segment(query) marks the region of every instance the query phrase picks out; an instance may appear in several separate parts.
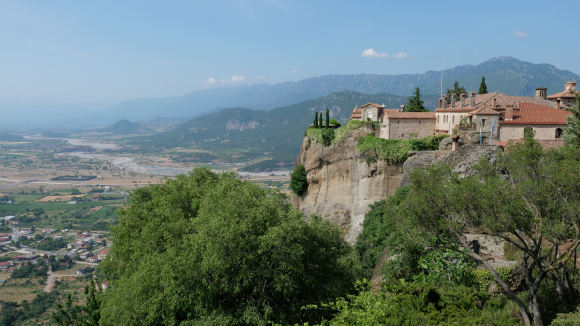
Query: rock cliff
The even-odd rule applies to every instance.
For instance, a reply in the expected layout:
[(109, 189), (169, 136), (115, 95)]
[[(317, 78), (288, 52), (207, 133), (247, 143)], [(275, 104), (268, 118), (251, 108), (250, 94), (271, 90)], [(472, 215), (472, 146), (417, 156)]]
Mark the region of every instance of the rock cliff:
[(303, 164), (307, 173), (309, 186), (307, 190), (301, 197), (293, 196), (292, 203), (306, 214), (312, 213), (323, 216), (343, 229), (345, 233), (345, 239), (350, 243), (354, 243), (358, 235), (362, 230), (362, 224), (369, 205), (387, 197), (395, 192), (399, 185), (400, 178), (403, 171), (403, 164), (389, 165), (381, 160), (367, 166), (363, 155), (359, 154), (356, 147), (356, 139), (373, 131), (367, 130), (353, 131), (346, 137), (339, 140), (335, 146), (324, 147), (314, 142), (308, 147), (309, 141), (307, 137), (303, 142), (300, 153), (295, 164)]
[(338, 141), (336, 145), (326, 147), (314, 142), (310, 145), (309, 139), (305, 138), (302, 144), (300, 152), (295, 164), (303, 164), (307, 173), (308, 188), (302, 196), (292, 195), (292, 204), (307, 214), (314, 213), (327, 219), (344, 230), (345, 240), (350, 243), (354, 243), (361, 232), (365, 214), (369, 211), (369, 205), (386, 198), (394, 193), (398, 187), (409, 184), (408, 175), (415, 168), (423, 168), (442, 161), (454, 166), (455, 171), (464, 175), (469, 175), (472, 171), (471, 166), (477, 162), (483, 156), (493, 161), (501, 150), (500, 146), (480, 146), (470, 145), (461, 147), (458, 151), (432, 151), (410, 152), (410, 157), (403, 163), (390, 165), (380, 160), (369, 165), (365, 160), (365, 156), (357, 151), (357, 139), (374, 131), (370, 130), (356, 130)]

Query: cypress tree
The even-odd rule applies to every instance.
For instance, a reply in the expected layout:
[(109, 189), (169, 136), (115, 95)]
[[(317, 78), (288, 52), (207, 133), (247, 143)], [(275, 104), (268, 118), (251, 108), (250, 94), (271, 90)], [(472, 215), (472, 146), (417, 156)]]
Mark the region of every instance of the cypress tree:
[(329, 110), (327, 107), (326, 111), (326, 115), (325, 128), (328, 129), (329, 127)]
[(318, 128), (318, 112), (315, 112), (315, 116), (313, 126), (314, 128)]
[(318, 128), (322, 128), (323, 126), (323, 124), (322, 111), (319, 116), (319, 121)]
[(406, 104), (406, 109), (404, 109), (408, 112), (425, 112), (429, 110), (426, 110), (424, 105), (424, 101), (421, 101), (420, 95), (420, 91), (419, 87), (416, 87), (416, 89), (412, 96), (408, 98), (408, 100)]
[(572, 105), (568, 110), (572, 112), (572, 114), (567, 116), (567, 122), (568, 128), (564, 129), (563, 134), (564, 132), (564, 141), (566, 145), (580, 147), (580, 96), (578, 93), (576, 96), (576, 104)]
[(478, 93), (479, 94), (487, 94), (488, 92), (485, 81), (485, 77), (483, 75), (482, 79)]

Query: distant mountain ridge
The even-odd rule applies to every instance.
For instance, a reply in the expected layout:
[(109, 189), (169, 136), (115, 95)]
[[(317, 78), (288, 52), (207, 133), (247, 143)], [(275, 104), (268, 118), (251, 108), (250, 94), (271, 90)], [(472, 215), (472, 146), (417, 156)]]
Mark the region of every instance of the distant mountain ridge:
[[(313, 122), (315, 112), (324, 112), (328, 107), (331, 117), (344, 122), (349, 121), (349, 116), (355, 106), (372, 102), (383, 104), (388, 108), (397, 108), (406, 102), (408, 98), (389, 94), (365, 94), (352, 91), (343, 91), (334, 93), (315, 99), (268, 111), (242, 108), (228, 108), (215, 113), (205, 115), (190, 120), (173, 130), (149, 136), (145, 136), (130, 140), (131, 144), (157, 148), (166, 148), (185, 147), (224, 153), (236, 151), (236, 161), (243, 161), (264, 156), (272, 157), (278, 162), (290, 163), (294, 161), (304, 138), (303, 134), (309, 124)], [(423, 100), (434, 106), (437, 100), (437, 96), (424, 96)], [(195, 157), (183, 158), (195, 161)], [(219, 158), (227, 160), (227, 155)]]
[[(309, 78), (296, 82), (287, 82), (271, 85), (265, 83), (232, 87), (224, 87), (195, 91), (179, 97), (136, 99), (123, 102), (109, 109), (110, 114), (131, 116), (130, 119), (144, 119), (159, 115), (162, 111), (164, 116), (193, 116), (205, 111), (228, 107), (241, 107), (260, 110), (270, 110), (321, 97), (331, 93), (349, 90), (366, 94), (386, 93), (405, 97), (410, 96), (415, 87), (420, 87), (423, 95), (440, 93), (441, 71), (428, 71), (422, 74), (382, 75), (369, 74), (347, 75), (328, 75)], [(489, 91), (499, 91), (509, 95), (532, 96), (536, 87), (547, 87), (550, 94), (562, 91), (565, 82), (571, 79), (580, 79), (580, 76), (566, 70), (560, 70), (550, 64), (535, 64), (508, 57), (497, 57), (476, 65), (464, 65), (443, 71), (443, 90), (453, 87), (453, 83), (457, 81), (469, 91), (477, 91), (483, 75)]]

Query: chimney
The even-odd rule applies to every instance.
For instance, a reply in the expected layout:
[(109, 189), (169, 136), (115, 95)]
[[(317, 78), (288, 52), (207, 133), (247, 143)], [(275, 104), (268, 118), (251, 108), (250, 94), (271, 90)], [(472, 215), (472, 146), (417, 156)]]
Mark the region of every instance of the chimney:
[(451, 150), (453, 151), (457, 151), (459, 147), (459, 143), (458, 142), (459, 138), (456, 134), (455, 136), (452, 136), (452, 145), (451, 143), (452, 147)]
[(576, 82), (571, 79), (571, 80), (565, 83), (565, 91), (576, 91)]
[(406, 105), (400, 105), (400, 109), (399, 112), (404, 112), (405, 106)]
[(441, 97), (438, 101), (438, 109), (442, 108), (442, 99)]
[(509, 105), (506, 105), (505, 115), (504, 116), (504, 120), (509, 121), (513, 120), (513, 117), (514, 109), (512, 104), (507, 104)]
[(470, 94), (470, 107), (475, 107), (475, 103), (476, 103), (475, 99), (476, 93), (475, 91), (471, 91)]
[(456, 95), (454, 92), (451, 96), (451, 107), (453, 110), (456, 100)]
[(561, 108), (561, 98), (557, 98), (556, 103), (556, 108), (559, 109)]
[(493, 98), (492, 101), (492, 109), (496, 109), (496, 102), (497, 104), (496, 98)]
[(547, 88), (543, 87), (540, 87), (536, 89), (536, 96), (535, 96), (537, 99), (546, 100), (546, 96)]
[(444, 95), (443, 96), (442, 108), (446, 108), (447, 104), (447, 96), (446, 94)]
[(466, 95), (465, 93), (461, 93), (460, 98), (460, 107), (463, 108), (464, 106), (464, 102)]

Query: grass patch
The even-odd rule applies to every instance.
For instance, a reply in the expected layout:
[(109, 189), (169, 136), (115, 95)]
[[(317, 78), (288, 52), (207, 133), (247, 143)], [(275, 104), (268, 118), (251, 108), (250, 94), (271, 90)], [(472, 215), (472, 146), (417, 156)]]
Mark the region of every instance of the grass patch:
[(365, 121), (351, 120), (350, 120), (343, 126), (335, 130), (335, 136), (332, 142), (335, 145), (339, 140), (343, 138), (347, 135), (352, 131), (360, 128), (367, 123)]
[(44, 195), (17, 195), (19, 196), (14, 199), (14, 202), (33, 202), (46, 196)]

